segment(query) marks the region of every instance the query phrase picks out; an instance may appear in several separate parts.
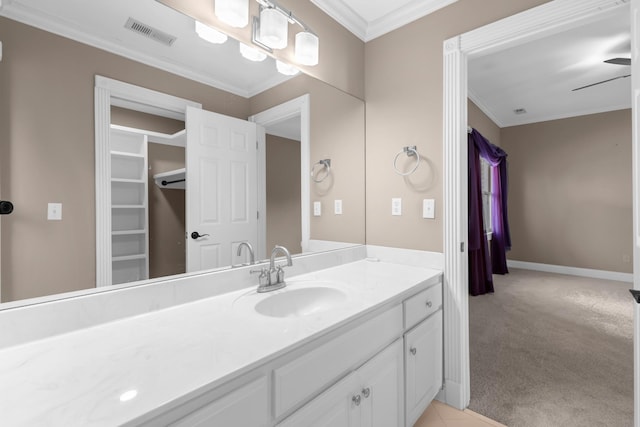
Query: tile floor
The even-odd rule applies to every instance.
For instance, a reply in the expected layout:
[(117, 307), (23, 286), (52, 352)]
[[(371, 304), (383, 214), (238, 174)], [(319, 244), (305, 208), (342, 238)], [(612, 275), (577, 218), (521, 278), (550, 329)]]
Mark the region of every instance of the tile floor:
[(506, 427), (505, 425), (489, 419), (481, 415), (469, 410), (460, 411), (441, 402), (437, 401), (433, 401), (417, 422), (414, 425), (414, 427)]

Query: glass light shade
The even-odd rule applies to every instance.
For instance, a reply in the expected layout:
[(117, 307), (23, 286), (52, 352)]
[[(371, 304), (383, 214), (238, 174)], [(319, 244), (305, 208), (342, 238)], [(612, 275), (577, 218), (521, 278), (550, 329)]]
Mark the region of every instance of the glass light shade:
[(220, 44), (225, 43), (227, 39), (227, 35), (224, 34), (198, 21), (195, 21), (195, 30), (198, 35), (203, 39), (211, 43), (216, 44)]
[(313, 66), (318, 64), (319, 52), (319, 40), (317, 36), (309, 32), (298, 32), (295, 37), (295, 58), (297, 62), (304, 65)]
[(249, 16), (249, 0), (215, 0), (215, 15), (223, 22), (233, 27), (239, 28), (243, 28), (248, 24)]
[(263, 8), (260, 14), (260, 27), (259, 38), (262, 43), (273, 49), (283, 49), (287, 47), (288, 39), (288, 20), (285, 15), (273, 8)]
[(295, 75), (299, 73), (299, 70), (295, 67), (291, 65), (282, 62), (278, 60), (276, 60), (276, 67), (278, 72), (285, 75), (291, 76)]
[(240, 52), (243, 57), (251, 61), (258, 62), (265, 60), (267, 56), (265, 53), (258, 50), (243, 43), (239, 43), (240, 48)]

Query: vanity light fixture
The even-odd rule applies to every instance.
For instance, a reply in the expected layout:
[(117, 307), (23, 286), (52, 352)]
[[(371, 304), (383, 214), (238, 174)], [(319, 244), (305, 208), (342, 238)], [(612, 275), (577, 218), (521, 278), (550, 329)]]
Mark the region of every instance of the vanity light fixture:
[(195, 21), (195, 30), (199, 37), (211, 43), (216, 44), (221, 44), (225, 43), (228, 37), (224, 34), (198, 21)]
[(319, 38), (314, 34), (308, 31), (304, 31), (296, 34), (295, 41), (295, 58), (297, 62), (304, 65), (313, 66), (318, 64), (319, 54)]
[(288, 41), (288, 28), (289, 24), (298, 25), (304, 30), (296, 34), (294, 54), (295, 61), (303, 65), (313, 66), (318, 64), (319, 60), (319, 38), (306, 24), (299, 19), (290, 11), (280, 6), (274, 0), (256, 0), (260, 5), (260, 12), (259, 17), (254, 17), (253, 28), (253, 42), (270, 52), (275, 49), (283, 49), (287, 47)]
[(244, 28), (248, 24), (249, 8), (249, 0), (215, 0), (215, 15), (223, 22), (233, 27), (240, 28)]
[(291, 76), (295, 75), (299, 73), (299, 69), (298, 69), (294, 66), (285, 63), (278, 60), (276, 60), (276, 67), (278, 72), (285, 75)]
[(241, 42), (240, 41), (239, 46), (240, 52), (243, 57), (251, 61), (256, 62), (260, 62), (266, 59), (267, 55), (263, 52), (260, 51)]
[(287, 16), (274, 7), (262, 7), (260, 13), (260, 24), (259, 39), (266, 45), (272, 49), (283, 49), (287, 47), (288, 41), (288, 26), (289, 22)]

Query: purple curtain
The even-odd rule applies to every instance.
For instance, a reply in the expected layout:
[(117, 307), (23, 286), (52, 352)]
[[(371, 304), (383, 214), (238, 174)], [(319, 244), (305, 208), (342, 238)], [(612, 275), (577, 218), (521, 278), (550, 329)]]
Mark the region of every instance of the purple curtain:
[[(480, 134), (474, 128), (468, 136), (469, 182), (469, 290), (472, 295), (479, 295), (494, 291), (493, 287), (492, 274), (504, 274), (508, 273), (506, 262), (506, 251), (511, 248), (510, 234), (507, 218), (507, 155), (501, 148), (493, 145)], [(489, 256), (488, 245), (482, 217), (482, 196), (480, 162), (480, 158), (485, 159), (491, 166), (492, 179), (491, 183), (493, 196), (491, 202), (492, 216), (491, 220), (493, 231), (491, 245), (491, 256)]]

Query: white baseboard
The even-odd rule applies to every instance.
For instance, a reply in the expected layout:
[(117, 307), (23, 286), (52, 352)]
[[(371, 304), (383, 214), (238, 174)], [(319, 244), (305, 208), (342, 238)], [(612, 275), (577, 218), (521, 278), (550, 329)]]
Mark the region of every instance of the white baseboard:
[(554, 273), (577, 276), (609, 280), (633, 283), (633, 273), (626, 273), (601, 270), (589, 269), (573, 267), (556, 265), (511, 260), (507, 260), (507, 264), (509, 268), (515, 268)]

